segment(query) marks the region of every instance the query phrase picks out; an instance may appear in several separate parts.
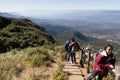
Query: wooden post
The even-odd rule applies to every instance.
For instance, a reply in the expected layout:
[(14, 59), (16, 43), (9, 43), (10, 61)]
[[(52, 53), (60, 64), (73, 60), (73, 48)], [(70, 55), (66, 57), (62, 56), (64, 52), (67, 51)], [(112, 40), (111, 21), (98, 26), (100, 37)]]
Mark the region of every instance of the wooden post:
[(115, 76), (116, 74), (115, 80), (120, 80), (120, 67), (118, 66), (116, 66), (115, 69)]
[(88, 49), (88, 54), (87, 67), (87, 72), (89, 75), (90, 71), (90, 63), (91, 55), (91, 51), (92, 50)]
[(83, 68), (84, 67), (83, 58), (84, 51), (82, 50), (81, 49), (80, 58), (80, 66)]

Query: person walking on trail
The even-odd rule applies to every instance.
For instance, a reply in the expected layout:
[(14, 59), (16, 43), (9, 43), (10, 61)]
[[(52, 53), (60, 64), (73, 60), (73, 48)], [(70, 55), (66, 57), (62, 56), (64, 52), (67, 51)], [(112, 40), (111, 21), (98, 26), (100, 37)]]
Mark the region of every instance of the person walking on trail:
[(68, 62), (70, 58), (70, 55), (68, 51), (70, 42), (70, 40), (67, 40), (64, 45), (65, 52), (66, 52), (65, 58)]
[(69, 50), (68, 50), (70, 54), (71, 58), (71, 62), (72, 64), (76, 64), (76, 53), (78, 50), (82, 50), (81, 49), (78, 44), (75, 40), (76, 39), (72, 38), (70, 43), (69, 46)]
[(106, 45), (104, 49), (104, 51), (103, 51), (96, 56), (96, 61), (93, 67), (93, 71), (91, 75), (89, 76), (87, 80), (92, 80), (97, 74), (98, 76), (98, 80), (102, 80), (103, 78), (103, 77), (107, 76), (108, 72), (110, 69), (114, 69), (115, 67), (116, 58), (115, 57), (113, 53), (112, 54), (113, 49), (112, 45)]

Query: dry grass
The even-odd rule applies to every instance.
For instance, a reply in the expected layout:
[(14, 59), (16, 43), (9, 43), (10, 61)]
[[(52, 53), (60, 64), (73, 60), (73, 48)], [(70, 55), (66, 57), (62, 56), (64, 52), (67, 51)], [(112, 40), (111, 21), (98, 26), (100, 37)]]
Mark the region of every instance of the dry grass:
[[(35, 48), (29, 48), (19, 51), (18, 50), (14, 50), (10, 52), (2, 54), (0, 54), (0, 80), (50, 80), (51, 76), (53, 73), (58, 67), (57, 63), (58, 63), (60, 59), (60, 55), (56, 53), (62, 52), (60, 50), (56, 51), (55, 49), (51, 50), (44, 47), (37, 47)], [(41, 62), (45, 64), (41, 64), (38, 66), (37, 64), (37, 66), (31, 62), (34, 58), (39, 61), (40, 59), (44, 59), (40, 61), (44, 61), (43, 62)], [(36, 56), (41, 56), (42, 53), (43, 55), (47, 57), (43, 58), (36, 58), (32, 56), (38, 55)]]

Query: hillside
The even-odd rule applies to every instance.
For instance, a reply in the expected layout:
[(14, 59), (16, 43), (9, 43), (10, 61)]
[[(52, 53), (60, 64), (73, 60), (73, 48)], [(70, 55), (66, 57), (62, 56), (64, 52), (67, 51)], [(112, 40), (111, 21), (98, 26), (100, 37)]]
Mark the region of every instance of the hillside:
[[(92, 41), (92, 40), (95, 41), (98, 39), (109, 40), (113, 40), (115, 42), (120, 42), (120, 37), (119, 32), (120, 28), (119, 24), (120, 18), (119, 19), (120, 11), (113, 10), (95, 10), (81, 11), (77, 10), (79, 11), (70, 11), (64, 12), (64, 11), (60, 13), (58, 12), (57, 14), (53, 15), (46, 15), (46, 17), (44, 16), (37, 16), (35, 15), (31, 17), (26, 17), (29, 19), (43, 27), (44, 27), (47, 32), (52, 35), (52, 37), (56, 38), (58, 40), (62, 43), (66, 40), (66, 36), (65, 36), (61, 33), (68, 34), (64, 32), (70, 31), (74, 31), (71, 33), (74, 33), (76, 31), (85, 36), (87, 40)], [(20, 15), (13, 15), (9, 13), (0, 13), (0, 15), (12, 17), (16, 17), (16, 16), (20, 17)], [(73, 36), (77, 37), (76, 35)], [(59, 36), (63, 35), (62, 36), (62, 37)], [(63, 40), (60, 39), (63, 38)]]
[(55, 43), (55, 40), (46, 32), (44, 28), (39, 26), (31, 21), (27, 19), (22, 19), (8, 18), (0, 16), (0, 51), (3, 52), (4, 52), (11, 49), (18, 48), (25, 48), (31, 46), (40, 46), (44, 44), (51, 44)]
[[(111, 39), (114, 41), (116, 41), (120, 42), (120, 37), (119, 33), (120, 27), (120, 18), (119, 14), (120, 16), (120, 11), (114, 10), (72, 10), (74, 11), (70, 10), (71, 11), (67, 10), (69, 11), (64, 12), (66, 11), (58, 11), (55, 15), (54, 13), (50, 15), (45, 15), (45, 17), (41, 16), (36, 16), (33, 18), (38, 17), (36, 18), (40, 20), (30, 19), (33, 21), (39, 24), (40, 25), (41, 25), (51, 34), (57, 34), (61, 33), (61, 31), (75, 30), (76, 32), (76, 30), (85, 36), (94, 37), (92, 38), (102, 39), (106, 40)], [(61, 35), (57, 35), (58, 38)], [(39, 13), (38, 11), (37, 13)]]
[(73, 29), (68, 26), (67, 26), (62, 25), (64, 24), (56, 23), (56, 21), (49, 20), (45, 19), (33, 18), (29, 17), (27, 18), (38, 24), (42, 26), (52, 35), (53, 35), (53, 37), (62, 32), (71, 30)]
[(4, 12), (0, 12), (0, 16), (12, 18), (24, 18), (24, 16), (22, 16), (15, 12), (10, 12), (8, 13)]
[[(64, 21), (63, 25), (62, 23), (59, 23), (59, 20), (58, 21), (57, 20), (55, 21), (53, 20), (54, 21), (50, 20), (49, 19), (47, 20), (48, 19), (30, 18), (30, 17), (28, 17), (31, 20), (36, 23), (42, 26), (49, 32), (49, 34), (51, 34), (53, 38), (54, 37), (57, 41), (59, 41), (60, 43), (64, 43), (66, 40), (71, 38), (74, 37), (80, 43), (82, 43), (82, 42), (91, 42), (91, 41), (94, 42), (94, 41), (99, 41), (99, 39), (97, 39), (90, 36), (86, 36), (80, 32), (78, 31), (80, 29), (76, 30), (75, 29), (71, 27), (72, 25), (70, 26), (69, 22), (68, 22), (68, 25), (66, 25), (64, 24), (66, 22), (66, 24), (67, 24), (66, 20), (60, 20), (60, 22), (62, 21)], [(71, 21), (71, 24), (72, 24), (72, 21)]]
[(89, 42), (93, 41), (91, 42), (97, 41), (101, 41), (98, 39), (94, 38), (85, 36), (79, 32), (77, 31), (73, 31), (75, 30), (71, 31), (64, 31), (57, 34), (55, 35), (57, 36), (55, 36), (58, 41), (62, 43), (63, 43), (68, 39), (75, 38), (78, 43), (82, 44), (83, 43)]
[(99, 39), (105, 39), (103, 40), (107, 39), (106, 40), (110, 39), (116, 42), (120, 42), (120, 31), (119, 33), (120, 29), (103, 29), (101, 30), (96, 30), (87, 32), (83, 32), (84, 35), (92, 37)]

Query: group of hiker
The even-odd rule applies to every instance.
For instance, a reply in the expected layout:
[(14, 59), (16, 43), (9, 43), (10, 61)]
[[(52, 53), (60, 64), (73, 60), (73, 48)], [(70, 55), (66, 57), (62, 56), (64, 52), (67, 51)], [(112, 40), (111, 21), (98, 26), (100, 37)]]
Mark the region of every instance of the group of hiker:
[[(112, 51), (113, 51), (113, 46), (109, 44), (108, 44), (103, 48), (105, 49), (101, 51), (96, 55), (93, 66), (93, 70), (91, 74), (87, 79), (87, 80), (91, 80), (95, 78), (95, 76), (98, 76), (98, 79), (96, 80), (102, 80), (103, 78), (103, 77), (107, 76), (107, 75), (110, 69), (111, 70), (115, 68), (115, 64), (116, 60), (115, 56)], [(76, 42), (74, 38), (70, 39), (72, 40), (67, 40), (64, 46), (66, 53), (66, 60), (68, 61), (72, 60), (71, 61), (72, 64), (76, 64), (76, 53), (79, 49), (81, 51), (81, 55), (80, 64), (81, 67), (84, 67), (82, 62), (82, 58), (85, 58), (81, 56), (84, 54), (83, 49), (79, 47), (78, 43)]]
[(76, 64), (76, 53), (78, 50), (82, 50), (79, 46), (77, 42), (76, 42), (74, 38), (70, 39), (72, 40), (67, 40), (64, 46), (66, 53), (66, 57), (65, 57), (67, 61), (70, 61), (70, 59), (72, 64)]

